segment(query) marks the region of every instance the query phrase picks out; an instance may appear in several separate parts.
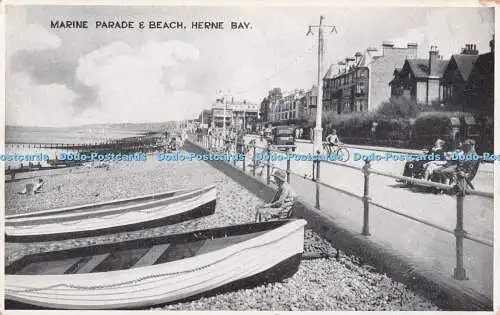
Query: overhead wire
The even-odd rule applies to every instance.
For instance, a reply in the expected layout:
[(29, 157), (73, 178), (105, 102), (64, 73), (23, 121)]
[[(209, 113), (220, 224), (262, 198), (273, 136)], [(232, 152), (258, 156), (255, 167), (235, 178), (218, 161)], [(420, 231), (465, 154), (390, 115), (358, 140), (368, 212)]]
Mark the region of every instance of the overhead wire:
[(292, 62), (288, 63), (282, 63), (287, 66), (283, 70), (282, 67), (278, 67), (275, 71), (261, 80), (257, 83), (246, 89), (235, 92), (229, 94), (233, 95), (240, 95), (247, 92), (251, 91), (259, 86), (262, 82), (266, 82), (268, 81), (275, 76), (283, 73), (290, 69), (290, 65), (291, 66), (295, 65), (315, 48), (317, 47), (317, 42), (315, 41), (308, 49), (294, 59)]

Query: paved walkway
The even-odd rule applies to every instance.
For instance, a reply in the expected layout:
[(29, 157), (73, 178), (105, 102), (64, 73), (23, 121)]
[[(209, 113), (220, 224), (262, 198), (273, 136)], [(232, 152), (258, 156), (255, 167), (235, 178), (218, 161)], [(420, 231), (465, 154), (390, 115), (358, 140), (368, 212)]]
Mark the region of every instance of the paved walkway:
[[(371, 205), (370, 210), (370, 238), (376, 242), (392, 248), (413, 261), (416, 268), (423, 269), (440, 278), (450, 285), (460, 290), (468, 290), (492, 298), (493, 284), (493, 248), (468, 240), (464, 240), (464, 264), (469, 280), (462, 281), (454, 280), (452, 276), (456, 263), (455, 239), (453, 235)], [(456, 198), (448, 195), (438, 195), (417, 189), (402, 188), (392, 178), (371, 175), (370, 180), (370, 195), (373, 201), (408, 215), (437, 224), (449, 230), (454, 230), (456, 223)], [(363, 218), (363, 205), (361, 200), (323, 186), (320, 190), (320, 208), (346, 228), (361, 233)], [(489, 241), (493, 241), (493, 199), (476, 196), (466, 196), (464, 204), (464, 228), (471, 235)], [(363, 194), (363, 175), (359, 170), (323, 163), (321, 170), (321, 181), (360, 196)], [(316, 184), (302, 176), (311, 174), (311, 162), (291, 161), (291, 171), (302, 175), (291, 175), (291, 185), (303, 199), (315, 205)], [(482, 168), (474, 182), (477, 188), (484, 191), (493, 191), (493, 174)], [(396, 161), (384, 163), (374, 163), (373, 168), (397, 174), (401, 174), (404, 163)], [(297, 151), (304, 153), (311, 144), (299, 143)], [(286, 170), (286, 161), (272, 163), (278, 167)], [(363, 161), (350, 161), (357, 166), (363, 166)], [(361, 151), (371, 151), (364, 147)], [(252, 172), (249, 167), (246, 172)], [(264, 169), (263, 176), (267, 175)]]
[[(365, 151), (377, 153), (378, 152), (388, 152), (406, 154), (418, 154), (422, 152), (414, 149), (406, 149), (387, 147), (373, 146), (363, 145), (345, 144), (345, 147), (352, 149), (358, 149), (361, 151)], [(312, 142), (308, 140), (296, 140), (298, 147), (305, 148), (312, 151)], [(494, 169), (494, 163), (482, 163), (479, 170), (480, 171), (493, 173)]]

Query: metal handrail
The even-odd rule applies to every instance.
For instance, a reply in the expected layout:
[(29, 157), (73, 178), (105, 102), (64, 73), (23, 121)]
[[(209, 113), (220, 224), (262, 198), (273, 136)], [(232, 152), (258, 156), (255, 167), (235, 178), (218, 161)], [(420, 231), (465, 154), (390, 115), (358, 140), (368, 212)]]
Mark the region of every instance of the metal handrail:
[[(464, 194), (457, 195), (457, 228), (452, 230), (422, 219), (417, 218), (412, 216), (390, 208), (372, 200), (369, 196), (369, 176), (372, 174), (403, 180), (421, 185), (445, 190), (449, 190), (455, 188), (452, 186), (398, 175), (386, 172), (371, 169), (370, 165), (370, 161), (365, 161), (365, 167), (360, 168), (355, 166), (349, 165), (344, 162), (330, 161), (323, 161), (317, 160), (313, 161), (313, 180), (290, 170), (289, 158), (287, 161), (287, 170), (283, 169), (277, 166), (271, 168), (283, 170), (287, 173), (287, 181), (290, 181), (289, 176), (293, 174), (316, 183), (317, 187), (316, 192), (316, 207), (320, 209), (319, 198), (319, 187), (323, 186), (361, 200), (363, 201), (365, 211), (364, 212), (363, 234), (369, 236), (369, 204), (379, 208), (431, 227), (447, 233), (455, 235), (457, 239), (457, 265), (454, 276), (457, 280), (466, 280), (465, 271), (463, 267), (463, 239), (467, 239), (492, 248), (494, 243), (468, 234), (463, 230), (463, 204)], [(336, 187), (322, 182), (319, 177), (319, 167), (320, 163), (326, 163), (363, 171), (365, 175), (365, 191), (363, 196), (358, 195), (341, 188)], [(263, 149), (267, 153), (275, 152), (287, 155), (282, 151), (270, 149), (270, 146), (266, 147), (262, 147), (251, 144), (243, 144), (243, 148), (253, 148), (254, 152), (253, 158), (255, 162), (255, 149)], [(478, 191), (474, 190), (469, 194), (490, 198), (494, 197), (493, 193)], [(268, 160), (266, 164), (267, 168), (267, 183), (270, 183), (270, 175), (271, 161)], [(255, 176), (256, 163), (253, 164), (253, 175)], [(314, 166), (316, 166), (316, 173), (314, 173)]]

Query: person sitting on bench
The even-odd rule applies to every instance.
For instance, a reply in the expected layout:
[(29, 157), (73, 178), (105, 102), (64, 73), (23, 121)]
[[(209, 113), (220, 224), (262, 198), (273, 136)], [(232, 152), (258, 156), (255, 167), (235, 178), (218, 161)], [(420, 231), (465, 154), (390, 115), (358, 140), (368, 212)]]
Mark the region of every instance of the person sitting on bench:
[[(475, 168), (477, 167), (478, 161), (470, 159), (466, 159), (464, 160), (459, 160), (455, 163), (450, 163), (449, 165), (435, 171), (441, 178), (445, 184), (448, 180), (448, 183), (454, 182), (456, 183), (459, 176), (467, 179), (474, 171)], [(476, 154), (475, 147), (475, 141), (468, 138), (462, 145), (463, 155), (472, 155)]]
[(425, 163), (422, 166), (424, 170), (424, 180), (430, 180), (432, 175), (436, 170), (441, 168), (442, 167), (446, 164), (444, 147), (445, 141), (438, 139), (435, 143), (434, 147), (430, 150), (437, 155), (435, 156), (440, 156), (436, 160)]
[[(405, 177), (411, 177), (420, 178), (421, 176), (425, 176), (425, 170), (424, 165), (429, 162), (423, 159), (419, 160), (410, 161), (406, 162), (405, 165), (403, 175)], [(443, 158), (444, 153), (443, 149), (444, 141), (438, 138), (433, 146), (428, 148), (425, 152), (426, 155), (430, 155), (434, 153), (434, 154), (439, 155)], [(397, 182), (405, 182), (405, 179), (398, 179)], [(434, 168), (431, 170), (434, 171)]]
[(273, 175), (274, 178), (278, 186), (278, 190), (270, 203), (261, 205), (257, 210), (255, 220), (256, 222), (267, 221), (278, 219), (283, 219), (290, 218), (292, 214), (292, 208), (294, 204), (296, 195), (290, 186), (286, 181), (286, 175), (284, 171), (280, 170), (276, 170)]

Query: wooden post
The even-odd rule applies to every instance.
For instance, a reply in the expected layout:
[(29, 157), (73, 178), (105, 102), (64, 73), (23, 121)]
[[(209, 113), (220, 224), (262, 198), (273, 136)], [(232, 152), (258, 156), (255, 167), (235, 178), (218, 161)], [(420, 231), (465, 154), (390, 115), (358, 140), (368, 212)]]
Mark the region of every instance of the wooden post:
[(363, 225), (362, 234), (366, 236), (370, 236), (369, 229), (369, 202), (371, 198), (369, 196), (369, 180), (371, 163), (367, 160), (365, 160), (365, 165), (364, 165), (362, 170), (364, 174), (364, 189), (363, 202), (364, 208)]
[(316, 184), (316, 208), (319, 209), (320, 209), (320, 183), (319, 185), (320, 177), (320, 161), (318, 160), (314, 162), (316, 162), (316, 178), (315, 176)]
[(463, 205), (465, 193), (465, 187), (466, 183), (464, 178), (458, 178), (458, 181), (464, 181), (461, 186), (462, 188), (457, 194), (457, 219), (455, 232), (456, 242), (456, 267), (454, 270), (454, 278), (458, 280), (467, 280), (466, 272), (464, 268), (463, 259), (463, 243), (464, 237), (466, 233), (463, 227)]
[(271, 155), (270, 149), (270, 145), (271, 144), (267, 143), (266, 151), (267, 155), (267, 159), (266, 168), (267, 166), (266, 175), (266, 181), (269, 186), (270, 183), (270, 162), (271, 164), (270, 157), (270, 153)]
[(290, 176), (291, 170), (291, 162), (289, 157), (288, 159), (288, 156), (290, 152), (290, 148), (288, 148), (287, 151), (287, 161), (286, 159), (287, 164), (286, 168), (287, 178), (287, 183), (290, 184), (290, 180), (291, 174)]

